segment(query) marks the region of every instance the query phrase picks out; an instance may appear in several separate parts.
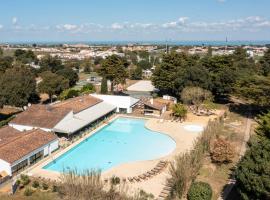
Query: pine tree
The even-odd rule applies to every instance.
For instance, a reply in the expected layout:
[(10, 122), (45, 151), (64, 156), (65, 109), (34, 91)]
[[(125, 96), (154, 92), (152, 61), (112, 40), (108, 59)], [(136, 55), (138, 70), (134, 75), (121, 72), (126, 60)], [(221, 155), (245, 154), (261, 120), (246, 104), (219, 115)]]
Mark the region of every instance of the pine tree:
[(107, 79), (103, 77), (102, 79), (101, 86), (101, 94), (107, 94), (108, 92)]

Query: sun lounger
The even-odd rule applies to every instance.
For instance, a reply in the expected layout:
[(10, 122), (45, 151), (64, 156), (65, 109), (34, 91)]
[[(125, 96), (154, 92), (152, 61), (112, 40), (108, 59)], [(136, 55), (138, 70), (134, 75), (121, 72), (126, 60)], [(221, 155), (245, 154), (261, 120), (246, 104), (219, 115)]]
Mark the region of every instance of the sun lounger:
[(163, 188), (163, 190), (170, 191), (172, 190), (172, 187), (166, 186)]
[(139, 182), (141, 181), (139, 177), (134, 177), (134, 181), (135, 179), (138, 183)]
[(155, 172), (151, 171), (146, 172), (152, 176), (156, 175), (155, 174)]
[(166, 194), (166, 195), (170, 194), (170, 191), (163, 190), (161, 193), (162, 194)]
[(148, 178), (144, 175), (139, 175), (138, 177), (141, 179), (145, 180), (146, 179)]
[(128, 177), (128, 180), (131, 182), (135, 181), (134, 180), (134, 178), (130, 177)]
[(159, 196), (159, 198), (165, 198), (169, 195), (161, 193)]

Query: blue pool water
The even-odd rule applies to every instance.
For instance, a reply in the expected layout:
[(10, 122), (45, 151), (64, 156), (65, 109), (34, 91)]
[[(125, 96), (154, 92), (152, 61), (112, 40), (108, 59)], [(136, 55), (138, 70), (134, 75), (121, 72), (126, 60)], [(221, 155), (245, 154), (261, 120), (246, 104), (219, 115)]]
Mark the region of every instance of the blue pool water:
[(117, 119), (77, 145), (44, 167), (44, 169), (61, 172), (64, 170), (74, 169), (81, 171), (88, 169), (98, 169), (103, 171), (123, 163), (146, 160), (156, 159), (167, 155), (175, 149), (176, 145), (173, 139), (168, 136), (145, 128), (145, 124), (146, 120), (129, 118), (117, 118)]

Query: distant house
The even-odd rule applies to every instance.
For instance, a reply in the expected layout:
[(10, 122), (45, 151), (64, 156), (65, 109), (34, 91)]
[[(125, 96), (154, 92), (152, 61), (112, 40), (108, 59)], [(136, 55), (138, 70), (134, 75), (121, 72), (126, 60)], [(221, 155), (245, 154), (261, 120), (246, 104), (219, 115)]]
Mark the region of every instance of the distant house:
[(133, 109), (133, 107), (141, 100), (132, 97), (130, 96), (125, 96), (111, 95), (107, 95), (93, 94), (91, 95), (97, 98), (101, 99), (105, 102), (113, 105), (116, 106), (116, 112), (123, 113), (132, 113)]
[(8, 125), (20, 131), (27, 130), (31, 130), (37, 128), (41, 129), (48, 132), (55, 132), (59, 134), (63, 134), (69, 136), (97, 122), (110, 115), (116, 111), (116, 106), (115, 106), (95, 97), (89, 95), (85, 95), (48, 105), (34, 105), (30, 106), (27, 110), (23, 112), (18, 114)]
[(124, 92), (136, 98), (147, 97), (151, 97), (152, 93), (157, 91), (157, 89), (153, 86), (151, 81), (147, 80), (141, 80), (132, 85), (128, 87), (126, 92)]
[(134, 113), (146, 115), (150, 116), (154, 116), (158, 117), (162, 115), (167, 109), (167, 105), (168, 104), (157, 101), (152, 98), (148, 99), (143, 99), (139, 102), (138, 102), (134, 108)]
[(58, 137), (51, 133), (48, 133), (40, 129), (34, 129), (30, 131), (20, 131), (9, 126), (4, 127), (0, 128), (0, 174), (6, 174), (10, 177), (26, 167), (35, 163), (40, 159), (44, 157), (49, 155), (58, 148)]

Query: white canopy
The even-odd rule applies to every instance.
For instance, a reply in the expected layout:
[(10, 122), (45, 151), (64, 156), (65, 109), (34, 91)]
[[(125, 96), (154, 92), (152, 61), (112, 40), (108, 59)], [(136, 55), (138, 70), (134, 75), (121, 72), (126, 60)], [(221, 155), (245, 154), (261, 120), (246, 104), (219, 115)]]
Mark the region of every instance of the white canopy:
[(101, 102), (87, 109), (80, 112), (69, 117), (67, 117), (60, 121), (53, 129), (53, 131), (63, 133), (71, 134), (77, 131), (93, 122), (109, 113), (117, 108), (114, 106), (105, 102)]

